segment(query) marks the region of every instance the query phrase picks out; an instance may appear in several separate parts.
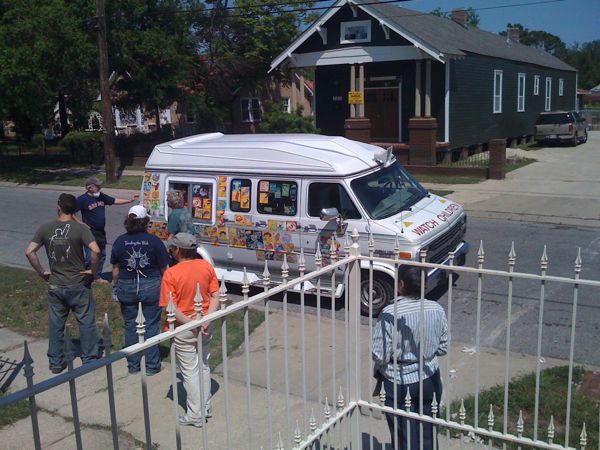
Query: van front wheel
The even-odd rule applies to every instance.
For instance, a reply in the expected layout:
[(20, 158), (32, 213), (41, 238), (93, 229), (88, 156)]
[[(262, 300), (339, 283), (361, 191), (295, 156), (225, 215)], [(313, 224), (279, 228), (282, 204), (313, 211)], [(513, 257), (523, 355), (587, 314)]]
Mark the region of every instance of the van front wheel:
[[(377, 317), (383, 308), (393, 300), (393, 282), (390, 277), (377, 273), (373, 273), (372, 296), (372, 311), (373, 317)], [(362, 271), (361, 275), (361, 313), (367, 317), (369, 314), (369, 289), (370, 285), (369, 280), (369, 271)]]

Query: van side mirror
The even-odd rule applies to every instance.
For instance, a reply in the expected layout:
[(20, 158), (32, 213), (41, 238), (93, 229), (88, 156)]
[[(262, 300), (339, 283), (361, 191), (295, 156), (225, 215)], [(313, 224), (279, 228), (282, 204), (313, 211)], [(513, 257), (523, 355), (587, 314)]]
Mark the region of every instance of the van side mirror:
[(334, 208), (323, 208), (320, 213), (320, 219), (324, 221), (328, 221), (340, 218), (340, 214), (336, 207), (332, 207)]
[(337, 227), (336, 228), (336, 234), (338, 237), (345, 236), (348, 224), (344, 220), (337, 208), (322, 208), (320, 215), (320, 219), (324, 221), (336, 220)]

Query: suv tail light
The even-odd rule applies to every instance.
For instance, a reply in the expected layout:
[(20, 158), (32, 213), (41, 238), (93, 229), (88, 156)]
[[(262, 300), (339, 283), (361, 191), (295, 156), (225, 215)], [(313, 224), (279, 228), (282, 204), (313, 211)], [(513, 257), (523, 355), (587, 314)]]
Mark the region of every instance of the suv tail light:
[(570, 123), (568, 129), (569, 132), (572, 132), (573, 130), (573, 125), (574, 124)]

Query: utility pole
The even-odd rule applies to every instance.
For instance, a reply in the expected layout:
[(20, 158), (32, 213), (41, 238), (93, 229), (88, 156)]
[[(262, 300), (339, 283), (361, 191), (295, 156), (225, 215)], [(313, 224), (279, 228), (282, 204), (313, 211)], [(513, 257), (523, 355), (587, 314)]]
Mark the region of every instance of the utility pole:
[(104, 0), (96, 0), (97, 29), (99, 60), (99, 73), (100, 89), (102, 105), (102, 113), (104, 129), (103, 141), (106, 176), (107, 183), (113, 183), (117, 181), (116, 172), (116, 160), (114, 142), (114, 125), (111, 100), (110, 95), (108, 57), (106, 34), (106, 23), (104, 7)]

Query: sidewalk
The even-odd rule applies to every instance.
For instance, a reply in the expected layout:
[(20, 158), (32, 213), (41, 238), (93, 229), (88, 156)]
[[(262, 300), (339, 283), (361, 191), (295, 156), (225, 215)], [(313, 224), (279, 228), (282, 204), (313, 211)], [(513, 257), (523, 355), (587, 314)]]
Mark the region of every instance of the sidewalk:
[[(220, 366), (213, 374), (213, 417), (206, 426), (210, 449), (226, 449), (228, 436), (231, 449), (247, 448), (252, 441), (252, 448), (268, 447), (265, 336), (264, 322), (250, 337), (251, 423), (249, 429), (245, 357), (242, 346), (228, 360), (227, 386)], [(84, 449), (112, 448), (105, 370), (99, 370), (76, 381)], [(123, 449), (140, 448), (145, 437), (140, 375), (128, 375), (124, 359), (113, 366), (120, 444)], [(62, 450), (75, 448), (71, 409), (68, 385), (63, 385), (37, 397), (37, 404), (42, 411), (39, 416), (43, 448)], [(162, 449), (175, 449), (174, 408), (171, 387), (171, 365), (164, 363), (163, 372), (148, 379), (152, 441)], [(274, 440), (279, 432), (286, 436), (286, 402), (284, 376), (284, 339), (282, 321), (279, 312), (270, 315), (272, 404)], [(333, 395), (337, 398), (340, 386), (346, 386), (343, 322), (337, 321), (335, 371), (332, 366), (330, 319), (323, 318), (321, 325), (322, 375), (322, 398), (327, 395), (331, 406)], [(302, 354), (300, 344), (301, 315), (290, 312), (288, 318), (291, 435), (297, 422), (303, 424)], [(461, 343), (452, 343), (450, 353), (451, 375), (444, 387), (444, 399), (459, 399), (473, 393), (476, 355)], [(315, 316), (305, 315), (305, 334), (308, 344), (305, 359), (308, 413), (313, 410), (317, 419), (322, 410), (318, 403), (316, 335), (318, 322)], [(481, 390), (504, 382), (504, 354), (492, 349), (481, 349)], [(26, 418), (0, 431), (0, 449), (33, 448), (30, 418)], [(366, 449), (372, 435), (376, 444), (373, 448), (388, 449), (389, 433), (385, 421), (377, 414), (371, 418), (367, 410), (360, 421)], [(50, 378), (46, 360), (47, 339), (29, 340), (31, 354), (34, 360), (35, 382)], [(363, 325), (360, 333), (363, 374), (362, 399), (370, 400), (371, 371), (368, 327)], [(0, 353), (15, 359), (22, 359), (24, 337), (0, 327)], [(511, 377), (535, 370), (535, 357), (519, 354), (511, 354)], [(181, 427), (183, 448), (199, 448), (203, 430), (187, 427)], [(453, 450), (475, 448), (475, 444), (453, 439), (445, 443), (443, 448)], [(229, 435), (225, 415), (225, 389), (229, 396)], [(15, 390), (25, 387), (25, 377), (19, 375), (12, 386)], [(448, 356), (440, 360), (443, 379), (446, 383)], [(549, 359), (544, 362), (544, 368), (566, 363), (562, 361)], [(180, 405), (184, 405), (182, 388), (180, 382), (178, 388)], [(336, 393), (332, 394), (335, 378)], [(213, 352), (222, 351), (213, 347)]]
[(600, 131), (590, 131), (588, 142), (574, 147), (553, 147), (530, 151), (507, 149), (508, 152), (517, 152), (521, 156), (536, 159), (536, 162), (508, 173), (505, 180), (487, 180), (477, 184), (450, 185), (425, 183), (426, 188), (454, 191), (448, 198), (464, 205), (470, 217), (521, 221), (592, 227), (600, 227), (600, 178), (597, 171), (600, 166)]

